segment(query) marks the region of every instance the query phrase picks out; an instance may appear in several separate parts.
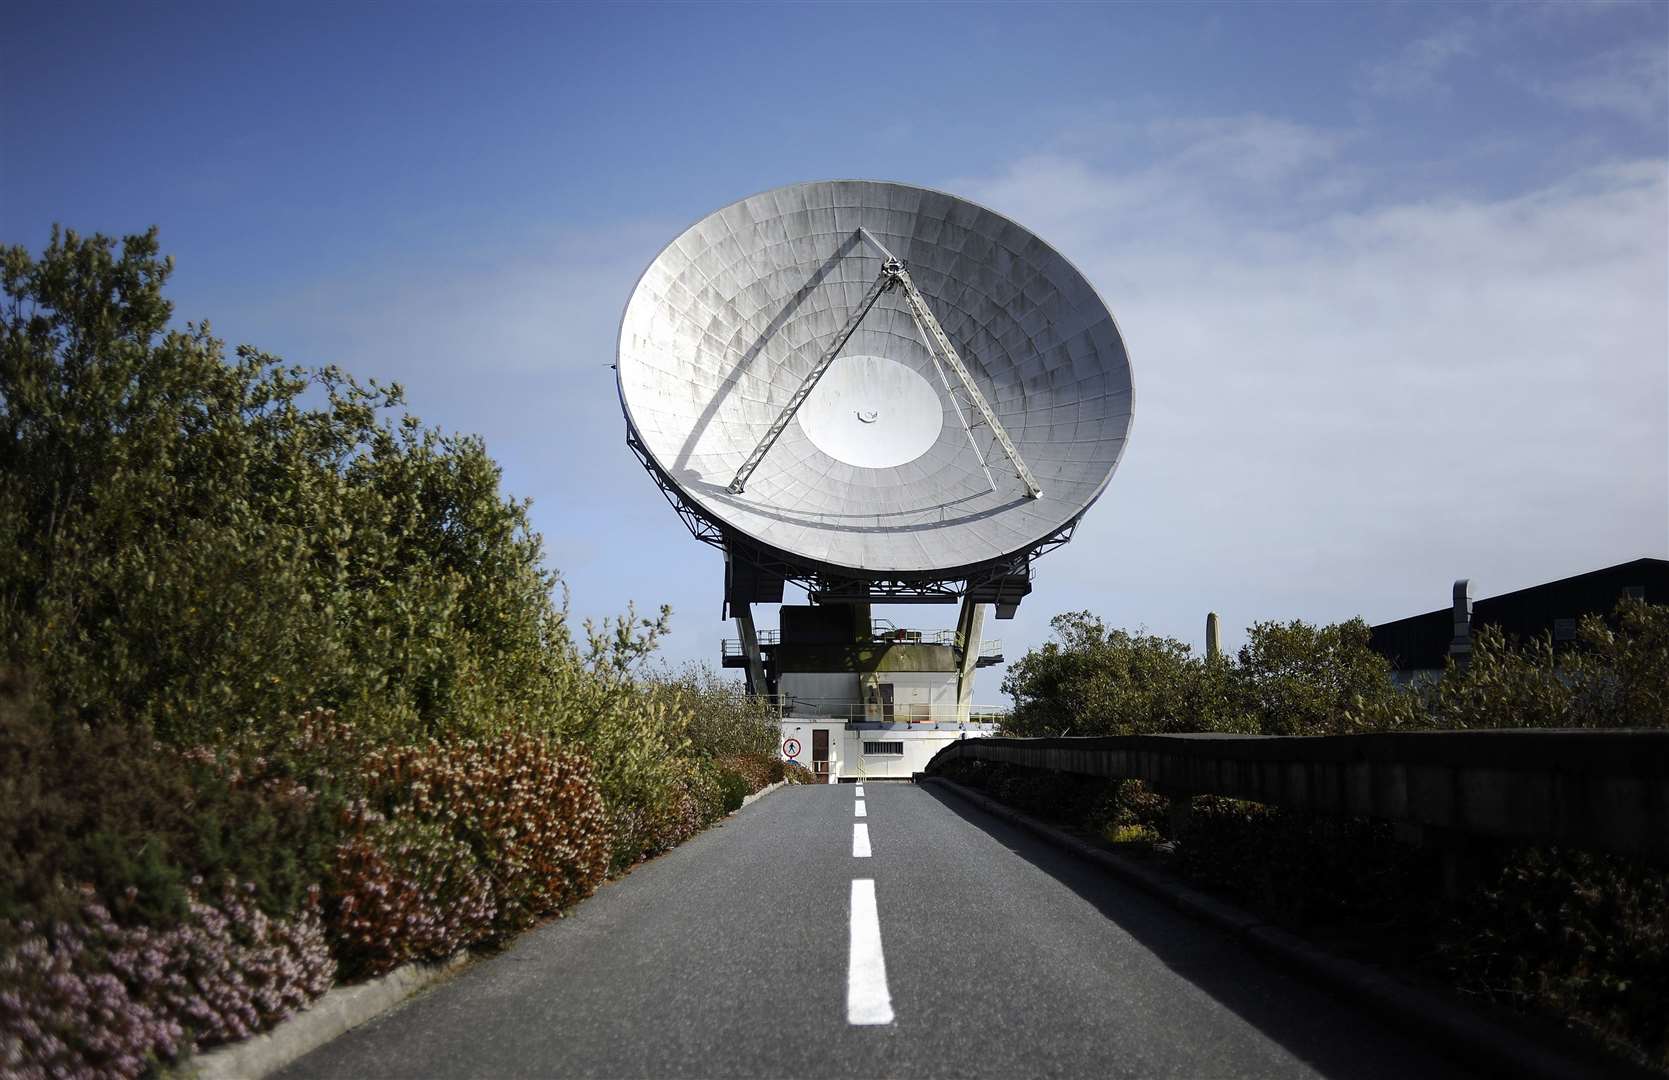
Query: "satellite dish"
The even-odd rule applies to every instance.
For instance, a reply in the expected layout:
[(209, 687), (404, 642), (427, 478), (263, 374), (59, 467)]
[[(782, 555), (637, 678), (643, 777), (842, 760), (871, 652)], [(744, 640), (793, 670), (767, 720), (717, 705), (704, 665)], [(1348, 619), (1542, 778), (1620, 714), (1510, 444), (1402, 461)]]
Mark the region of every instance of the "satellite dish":
[(952, 581), (1015, 565), (1062, 540), (1105, 488), (1123, 452), (1133, 415), (1129, 360), (1113, 317), (1084, 277), (1055, 250), (1009, 219), (952, 195), (896, 183), (832, 180), (786, 186), (747, 198), (704, 217), (669, 244), (645, 270), (626, 306), (619, 337), (617, 377), (630, 443), (699, 537), (732, 549), (743, 545), (791, 579)]

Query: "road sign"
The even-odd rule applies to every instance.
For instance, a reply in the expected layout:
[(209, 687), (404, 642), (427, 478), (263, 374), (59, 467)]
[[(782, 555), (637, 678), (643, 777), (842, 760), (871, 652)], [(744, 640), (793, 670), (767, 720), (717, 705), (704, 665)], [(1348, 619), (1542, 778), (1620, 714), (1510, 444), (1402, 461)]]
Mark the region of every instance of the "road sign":
[(785, 740), (782, 747), (784, 756), (790, 759), (796, 758), (801, 751), (802, 747), (799, 740), (791, 737)]

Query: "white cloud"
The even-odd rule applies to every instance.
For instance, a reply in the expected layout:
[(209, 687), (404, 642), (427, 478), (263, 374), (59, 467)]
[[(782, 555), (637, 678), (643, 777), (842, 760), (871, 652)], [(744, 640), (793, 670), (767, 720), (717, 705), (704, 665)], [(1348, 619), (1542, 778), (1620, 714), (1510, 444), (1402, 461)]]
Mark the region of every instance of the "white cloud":
[(1533, 89), (1545, 96), (1575, 109), (1615, 113), (1641, 123), (1661, 127), (1669, 101), (1669, 51), (1662, 40), (1641, 40), (1584, 61), (1575, 73), (1562, 78), (1532, 82)]
[[(1039, 642), (1054, 611), (1090, 605), (1113, 621), (1200, 641), (1206, 609), (1218, 609), (1231, 629), (1265, 618), (1391, 618), (1441, 606), (1453, 577), (1473, 576), (1483, 596), (1646, 554), (1669, 555), (1669, 186), (1660, 160), (1582, 170), (1558, 185), (1514, 198), (1384, 202), (1351, 209), (1324, 201), (1295, 216), (1285, 191), (1325, 190), (1338, 167), (1324, 150), (1299, 152), (1256, 199), (1237, 181), (1246, 159), (1223, 153), (1209, 124), (1195, 142), (1139, 173), (1118, 172), (1081, 158), (1029, 159), (990, 177), (959, 180), (953, 187), (1053, 237), (1101, 290), (1118, 317), (1134, 358), (1137, 416), (1130, 451), (1102, 503), (1090, 512), (1073, 544), (1038, 563), (1038, 590), (1006, 637)], [(1290, 145), (1327, 147), (1329, 137), (1297, 133)]]
[(1469, 20), (1458, 20), (1408, 43), (1388, 58), (1367, 65), (1362, 74), (1363, 89), (1377, 96), (1398, 99), (1407, 99), (1440, 96), (1448, 92), (1447, 76), (1452, 63), (1473, 52), (1474, 26)]

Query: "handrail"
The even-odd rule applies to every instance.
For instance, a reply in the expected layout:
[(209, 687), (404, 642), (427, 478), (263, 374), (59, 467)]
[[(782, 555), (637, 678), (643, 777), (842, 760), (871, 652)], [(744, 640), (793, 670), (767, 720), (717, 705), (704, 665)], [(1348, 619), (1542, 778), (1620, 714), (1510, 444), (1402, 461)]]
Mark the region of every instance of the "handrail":
[[(925, 631), (896, 628), (886, 629), (875, 627), (870, 638), (853, 643), (861, 645), (903, 643), (908, 644), (926, 644), (959, 647), (959, 638), (955, 630)], [(721, 658), (744, 656), (742, 640), (738, 638), (721, 639)], [(981, 639), (979, 657), (999, 657), (1003, 654), (1001, 639)], [(781, 643), (780, 630), (763, 630), (758, 632), (757, 638), (760, 646), (775, 646)]]
[(823, 704), (790, 697), (782, 701), (781, 719), (811, 722), (882, 723), (923, 725), (948, 724), (964, 725), (971, 724), (1001, 725), (1007, 718), (1010, 710), (1000, 706), (948, 705), (902, 703), (869, 705), (837, 703)]
[(1369, 817), (1462, 834), (1576, 846), (1659, 860), (1669, 859), (1669, 731), (1516, 729), (1508, 730), (1375, 733), (1333, 736), (1274, 736), (1197, 734), (1027, 739), (994, 737), (947, 744), (926, 766), (929, 774), (953, 759), (986, 760), (1051, 771), (1140, 780), (1167, 796), (1218, 795), (1323, 814)]

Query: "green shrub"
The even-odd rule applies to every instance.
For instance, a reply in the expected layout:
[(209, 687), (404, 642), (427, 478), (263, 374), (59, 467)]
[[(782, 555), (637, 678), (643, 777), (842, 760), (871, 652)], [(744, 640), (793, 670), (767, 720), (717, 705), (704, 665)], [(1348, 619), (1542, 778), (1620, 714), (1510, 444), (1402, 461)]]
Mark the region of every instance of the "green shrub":
[(1613, 856), (1563, 850), (1527, 848), (1507, 852), (1495, 874), (1447, 922), (1428, 966), (1464, 991), (1522, 1009), (1561, 1016), (1642, 1064), (1669, 1072), (1669, 876), (1669, 872)]
[(707, 665), (691, 663), (676, 674), (662, 672), (650, 675), (650, 680), (666, 695), (670, 708), (685, 717), (685, 735), (692, 752), (717, 759), (732, 758), (745, 755), (774, 756), (780, 736), (779, 725), (764, 700), (747, 694), (740, 681), (721, 677)]
[(161, 293), (172, 263), (159, 257), (155, 231), (123, 242), (56, 232), (39, 261), (15, 246), (0, 253), (4, 303), (0, 318), (0, 648), (11, 662), (38, 672), (48, 706), (92, 725), (136, 722), (174, 746), (201, 745), (320, 705), (334, 707), (359, 728), (406, 737), (429, 734), (461, 721), (489, 725), (520, 716), (560, 714), (565, 683), (582, 676), (523, 504), (499, 496), (497, 468), (476, 438), (440, 435), (408, 416), (384, 418), (401, 405), (400, 388), (358, 383), (332, 368), (309, 373), (246, 347), (231, 361), (203, 323), (168, 332), (171, 308)]
[(1233, 697), (1226, 690), (1224, 664), (1192, 658), (1188, 645), (1172, 639), (1108, 628), (1089, 612), (1071, 612), (1051, 619), (1054, 639), (1012, 664), (1001, 688), (1013, 697), (1016, 705), (1006, 725), (1008, 732), (1023, 736), (1128, 734), (1185, 730), (1237, 730), (1242, 726)]
[(753, 789), (747, 777), (721, 766), (718, 771), (718, 779), (723, 812), (730, 813), (740, 809), (747, 797), (751, 794)]
[(746, 789), (744, 794), (751, 794), (784, 778), (783, 761), (773, 753), (746, 753), (716, 758), (715, 763), (727, 772), (740, 778)]
[(71, 918), (82, 905), (77, 888), (84, 883), (110, 902), (118, 921), (168, 927), (186, 917), (191, 881), (232, 878), (251, 883), (263, 912), (279, 918), (297, 911), (328, 860), (334, 830), (331, 801), (284, 775), (248, 776), (227, 768), (209, 751), (180, 752), (157, 743), (141, 722), (92, 726), (55, 715), (13, 676), (0, 679), (0, 830), (12, 839), (0, 847), (0, 945), (16, 921)]
[(1387, 660), (1369, 648), (1371, 629), (1361, 618), (1318, 627), (1297, 619), (1287, 623), (1259, 622), (1248, 629), (1248, 641), (1239, 651), (1232, 675), (1245, 712), (1255, 723), (1257, 732), (1270, 735), (1312, 735), (1345, 733), (1353, 729), (1348, 720), (1349, 710), (1386, 699), (1395, 693)]
[(406, 816), (419, 823), (439, 825), (479, 867), (490, 887), (491, 929), (500, 936), (523, 928), (539, 917), (558, 910), (590, 895), (606, 874), (611, 843), (608, 818), (585, 761), (532, 736), (507, 734), (488, 740), (429, 741), (415, 746), (378, 748), (369, 753), (360, 764), (370, 806), (393, 821)]
[(439, 960), (488, 936), (496, 913), (491, 879), (480, 867), (468, 844), (442, 823), (423, 820), (407, 806), (398, 807), (390, 817), (359, 803), (345, 812), (344, 831), (326, 885), (325, 919), (333, 949), (345, 977), (377, 975), (412, 960)]
[(1669, 728), (1669, 606), (1623, 598), (1607, 619), (1588, 615), (1579, 622), (1576, 646), (1558, 651), (1547, 633), (1526, 642), (1511, 641), (1495, 627), (1484, 627), (1474, 637), (1470, 662), (1463, 669), (1450, 662), (1440, 680), (1389, 698), (1357, 704), (1348, 719), (1352, 727), (1364, 730), (1393, 730), (1411, 728), (1466, 729), (1540, 727), (1607, 728)]

